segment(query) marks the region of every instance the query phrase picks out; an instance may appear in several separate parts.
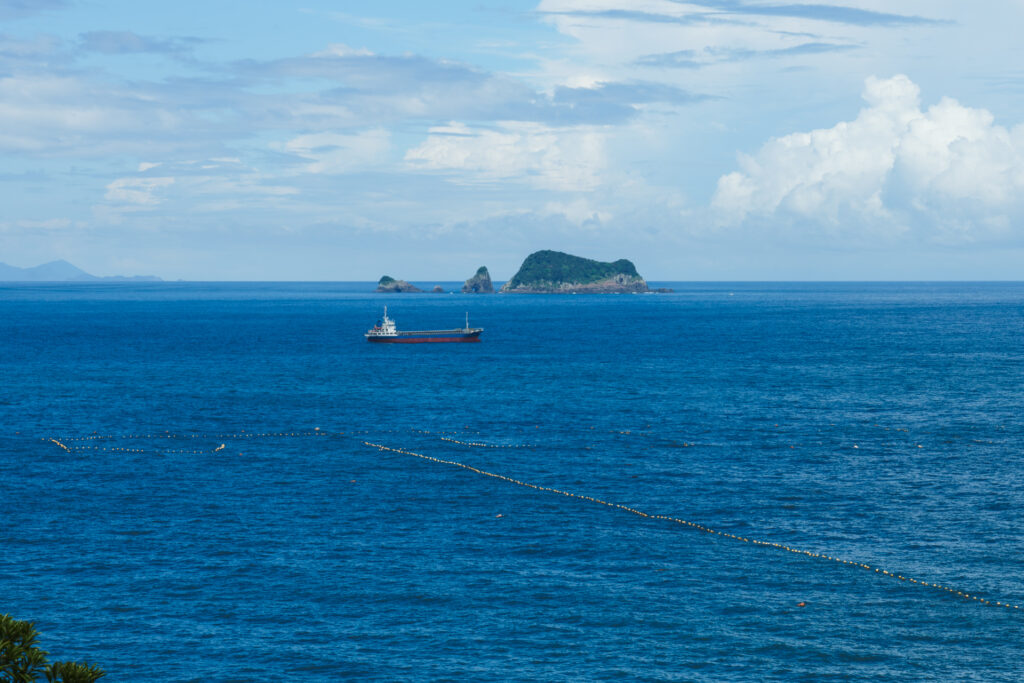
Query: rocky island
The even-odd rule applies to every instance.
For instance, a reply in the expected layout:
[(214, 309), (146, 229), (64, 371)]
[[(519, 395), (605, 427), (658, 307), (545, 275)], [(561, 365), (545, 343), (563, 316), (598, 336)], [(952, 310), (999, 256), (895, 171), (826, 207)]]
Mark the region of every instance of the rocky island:
[(383, 275), (378, 282), (377, 293), (417, 293), (422, 292), (422, 290), (403, 280), (397, 280), (386, 275)]
[(633, 263), (624, 259), (611, 262), (603, 262), (545, 249), (531, 254), (525, 259), (518, 272), (499, 290), (503, 293), (640, 293), (651, 292), (646, 282), (638, 273)]
[(488, 271), (485, 266), (481, 266), (476, 272), (474, 276), (466, 280), (462, 288), (462, 293), (494, 293), (494, 288)]

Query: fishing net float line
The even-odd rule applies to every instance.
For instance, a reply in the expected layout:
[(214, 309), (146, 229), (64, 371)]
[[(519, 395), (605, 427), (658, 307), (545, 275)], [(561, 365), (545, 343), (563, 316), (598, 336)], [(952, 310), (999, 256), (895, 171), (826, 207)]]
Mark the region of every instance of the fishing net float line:
[[(438, 458), (409, 450), (358, 439), (360, 435), (369, 435), (368, 431), (327, 432), (318, 427), (311, 431), (253, 432), (242, 431), (231, 433), (178, 435), (168, 432), (152, 434), (105, 435), (57, 438), (43, 437), (43, 441), (50, 442), (70, 454), (82, 451), (169, 454), (213, 454), (226, 450), (226, 444), (222, 443), (213, 449), (144, 449), (80, 444), (87, 441), (150, 440), (160, 439), (175, 440), (210, 439), (267, 439), (344, 437), (357, 439), (358, 443), (375, 450), (414, 457), (430, 462), (462, 469), (475, 474), (533, 490), (559, 495), (572, 499), (614, 509), (643, 518), (673, 523), (734, 541), (764, 547), (857, 568), (899, 581), (943, 592), (982, 605), (1021, 610), (1020, 605), (982, 597), (976, 593), (912, 577), (857, 561), (751, 537), (736, 535), (677, 517), (650, 513), (628, 506), (552, 487), (547, 487), (478, 468), (462, 462)], [(529, 444), (510, 444), (500, 445), (449, 438), (439, 435), (453, 432), (431, 432), (426, 430), (411, 429), (407, 430), (375, 430), (374, 434), (410, 432), (436, 436), (442, 441), (473, 448), (535, 448)], [(631, 434), (627, 431), (613, 430), (608, 433)]]
[(670, 522), (696, 529), (703, 532), (740, 542), (767, 547), (825, 561), (829, 561), (862, 569), (897, 580), (928, 588), (939, 590), (985, 605), (1002, 607), (1019, 610), (1019, 605), (987, 599), (978, 595), (951, 587), (907, 576), (854, 560), (850, 560), (793, 547), (787, 545), (733, 534), (708, 527), (694, 522), (671, 516), (648, 513), (635, 508), (551, 487), (545, 487), (481, 469), (456, 461), (441, 459), (407, 450), (364, 441), (364, 445), (384, 451), (411, 456), (436, 463), (461, 468), (479, 475), (496, 479), (519, 486), (560, 495), (574, 499), (604, 506), (645, 518)]
[[(298, 431), (293, 430), (265, 431), (239, 430), (229, 433), (202, 433), (176, 434), (169, 431), (134, 434), (91, 434), (86, 436), (64, 437), (60, 440), (46, 439), (62, 446), (71, 444), (71, 450), (83, 449), (76, 443), (140, 439), (151, 440), (284, 438), (314, 436), (401, 434), (410, 433), (428, 435), (460, 446), (496, 449), (526, 449), (539, 447), (534, 443), (491, 443), (469, 438), (465, 435), (485, 436), (483, 432), (466, 426), (462, 429), (428, 430), (413, 428), (395, 429), (349, 430), (338, 432), (328, 432), (317, 427), (312, 430)], [(690, 448), (716, 445), (702, 442), (695, 435), (711, 434), (715, 431), (706, 425), (690, 430), (691, 436), (685, 442), (675, 434), (665, 434), (649, 425), (636, 429), (598, 429), (594, 426), (558, 427), (559, 434), (600, 435), (624, 436), (631, 440), (645, 440), (655, 445), (676, 448)], [(761, 445), (795, 448), (816, 447), (859, 448), (855, 438), (847, 436), (834, 443), (802, 443), (770, 439)], [(994, 445), (998, 442), (991, 439), (966, 438), (944, 435), (943, 444), (961, 443), (971, 445)], [(539, 436), (546, 427), (541, 425), (506, 425), (506, 431)], [(877, 428), (885, 432), (910, 434), (910, 428), (865, 423), (855, 426)], [(916, 440), (872, 445), (926, 447)], [(835, 423), (821, 423), (818, 434), (824, 436), (828, 428), (844, 427)], [(158, 449), (167, 453), (201, 453), (210, 451)], [(122, 449), (126, 452), (149, 452), (151, 449)], [(784, 437), (786, 432), (780, 431), (776, 436)], [(996, 426), (996, 430), (1005, 430), (1005, 426)], [(928, 431), (921, 435), (936, 436)], [(766, 425), (765, 430), (771, 431), (772, 427)], [(787, 424), (781, 423), (781, 429), (785, 429)], [(773, 427), (780, 428), (777, 422)]]

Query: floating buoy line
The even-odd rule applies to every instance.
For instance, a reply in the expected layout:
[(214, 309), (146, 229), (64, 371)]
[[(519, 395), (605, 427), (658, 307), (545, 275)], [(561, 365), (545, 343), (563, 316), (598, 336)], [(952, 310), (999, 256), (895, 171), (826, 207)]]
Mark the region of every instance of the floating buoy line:
[(469, 442), (441, 436), (440, 440), (465, 446), (488, 448), (534, 448), (535, 446), (527, 444), (491, 444), (480, 442)]
[[(493, 443), (467, 438), (467, 434), (482, 436), (482, 432), (473, 430), (468, 425), (461, 429), (448, 430), (396, 429), (352, 430), (333, 433), (315, 428), (311, 431), (242, 431), (227, 433), (209, 433), (176, 434), (168, 431), (155, 433), (119, 435), (111, 434), (96, 434), (58, 439), (46, 439), (69, 451), (87, 449), (104, 450), (104, 446), (81, 446), (82, 442), (104, 442), (123, 440), (164, 440), (246, 439), (330, 436), (346, 436), (413, 433), (430, 436), (446, 442), (472, 448), (505, 449), (529, 449), (539, 447), (532, 443)], [(673, 435), (661, 434), (649, 424), (643, 428), (630, 430), (616, 429), (600, 429), (580, 425), (557, 428), (563, 436), (567, 431), (580, 435), (626, 437), (630, 440), (643, 440), (662, 447), (679, 448), (714, 447), (714, 443), (702, 442), (698, 435), (713, 433), (711, 428), (695, 429), (687, 440), (682, 440)], [(922, 449), (921, 436), (935, 437), (940, 435), (930, 432), (918, 432), (918, 437), (910, 438), (910, 428), (866, 423), (858, 426), (864, 428), (872, 427), (884, 432), (907, 434), (905, 440), (891, 443), (873, 443), (874, 446), (911, 446)], [(858, 444), (845, 438), (837, 442), (827, 443), (822, 441), (807, 443), (783, 441), (768, 441), (761, 445), (792, 449), (807, 447), (845, 449), (861, 449)], [(961, 438), (940, 437), (945, 445), (956, 443), (980, 446), (997, 444), (994, 439)], [(187, 449), (121, 449), (125, 452), (204, 453), (211, 451)], [(506, 425), (504, 430), (539, 436), (542, 425), (518, 426)], [(778, 424), (764, 426), (766, 434), (778, 428), (777, 436), (784, 437), (786, 424)], [(824, 436), (830, 428), (842, 427), (833, 422), (819, 426), (818, 433)], [(1005, 426), (995, 426), (995, 430), (1005, 430)]]
[[(646, 512), (636, 508), (552, 487), (543, 486), (479, 468), (459, 461), (445, 459), (365, 440), (361, 437), (383, 434), (415, 433), (435, 437), (444, 442), (471, 448), (537, 448), (531, 444), (498, 444), (453, 438), (446, 435), (462, 435), (457, 431), (433, 431), (416, 429), (394, 430), (354, 430), (331, 432), (316, 427), (311, 431), (272, 431), (253, 432), (242, 430), (237, 432), (208, 434), (198, 433), (181, 435), (168, 432), (159, 433), (116, 435), (109, 434), (59, 438), (45, 437), (40, 440), (51, 443), (68, 454), (83, 452), (174, 454), (214, 454), (225, 450), (228, 444), (222, 443), (211, 449), (167, 448), (133, 448), (114, 446), (116, 442), (145, 440), (150, 441), (160, 440), (177, 441), (222, 439), (239, 440), (342, 437), (354, 439), (362, 445), (383, 452), (395, 453), (461, 469), (521, 487), (606, 507), (647, 519), (672, 523), (734, 541), (791, 553), (860, 569), (898, 581), (943, 592), (982, 605), (1021, 610), (1020, 605), (986, 598), (971, 592), (909, 576), (865, 563), (765, 540), (730, 533), (677, 517)], [(646, 432), (603, 430), (609, 434), (651, 436)], [(85, 442), (98, 442), (92, 446)], [(685, 443), (688, 447), (697, 444)]]
[(793, 547), (783, 544), (732, 534), (677, 517), (648, 513), (635, 508), (600, 499), (555, 488), (542, 486), (484, 470), (456, 461), (443, 459), (403, 449), (391, 447), (363, 440), (364, 445), (383, 451), (411, 456), (436, 463), (461, 468), (479, 475), (496, 479), (519, 486), (545, 492), (561, 495), (566, 497), (612, 508), (644, 518), (670, 522), (739, 542), (768, 547), (820, 560), (829, 561), (869, 571), (892, 579), (942, 591), (984, 605), (1003, 607), (1019, 610), (1019, 605), (998, 601), (994, 601), (966, 591), (962, 591), (952, 587), (915, 578), (864, 563)]

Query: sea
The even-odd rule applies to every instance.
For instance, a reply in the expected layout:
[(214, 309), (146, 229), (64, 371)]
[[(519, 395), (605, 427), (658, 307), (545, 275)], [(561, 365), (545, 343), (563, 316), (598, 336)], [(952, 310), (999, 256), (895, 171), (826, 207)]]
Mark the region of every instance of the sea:
[[(563, 681), (928, 680), (1020, 681), (1024, 676), (1024, 283), (651, 283), (676, 292), (653, 295), (374, 295), (372, 283), (0, 284), (0, 612), (34, 622), (52, 659), (95, 662), (115, 681)], [(468, 321), (485, 329), (478, 344), (369, 345), (362, 336), (386, 306), (400, 329), (456, 328)]]

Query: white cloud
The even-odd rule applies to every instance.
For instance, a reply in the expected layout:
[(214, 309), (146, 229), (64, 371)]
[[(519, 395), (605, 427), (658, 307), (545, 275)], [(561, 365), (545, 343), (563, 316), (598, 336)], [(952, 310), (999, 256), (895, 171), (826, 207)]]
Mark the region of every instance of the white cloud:
[[(133, 216), (133, 225), (140, 229), (164, 230), (170, 222), (180, 225), (181, 207), (187, 207), (188, 225), (200, 224), (204, 219), (217, 214), (248, 211), (266, 212), (294, 208), (294, 200), (302, 193), (299, 188), (275, 183), (275, 178), (252, 172), (237, 173), (230, 169), (218, 174), (195, 172), (206, 167), (193, 162), (166, 162), (167, 173), (175, 172), (175, 177), (128, 177), (115, 179), (106, 186), (105, 202), (92, 206), (93, 217), (105, 225), (121, 225), (129, 215)], [(160, 205), (165, 209), (163, 216), (175, 216), (164, 223), (146, 223), (142, 217), (146, 212)], [(173, 194), (166, 192), (173, 185)]]
[(152, 148), (152, 138), (178, 127), (183, 123), (180, 114), (162, 106), (144, 93), (129, 91), (99, 82), (91, 82), (81, 77), (43, 74), (0, 76), (0, 149), (24, 152), (40, 152), (49, 153), (74, 151), (92, 154), (108, 154), (127, 145)]
[(940, 228), (1000, 227), (1006, 223), (1006, 214), (1024, 209), (1024, 127), (1009, 129), (996, 124), (988, 110), (966, 107), (947, 97), (925, 111), (920, 108), (918, 87), (903, 75), (887, 79), (867, 78), (863, 96), (867, 104), (853, 121), (841, 122), (830, 128), (771, 139), (754, 156), (740, 156), (740, 170), (721, 176), (711, 205), (725, 223), (738, 223), (749, 217), (787, 217), (834, 227), (866, 221), (901, 230), (927, 217)]
[(5, 231), (15, 229), (38, 231), (54, 231), (66, 229), (72, 227), (72, 221), (67, 218), (53, 218), (49, 219), (24, 219), (12, 221), (4, 221), (0, 222), (0, 229)]
[(375, 53), (365, 48), (361, 48), (357, 49), (341, 43), (332, 43), (324, 50), (312, 53), (312, 57), (337, 57), (360, 56), (371, 56)]
[(118, 178), (106, 186), (107, 191), (105, 197), (108, 201), (145, 206), (158, 205), (162, 200), (157, 194), (157, 190), (172, 185), (176, 180), (172, 177), (159, 177), (155, 178)]
[(422, 170), (450, 172), (455, 181), (465, 183), (519, 180), (547, 189), (570, 191), (585, 191), (593, 189), (601, 183), (601, 175), (606, 166), (605, 133), (595, 127), (553, 128), (534, 123), (503, 122), (492, 128), (473, 128), (461, 122), (452, 122), (448, 125), (431, 128), (428, 137), (423, 143), (407, 152), (404, 159), (413, 167)]
[(278, 148), (302, 157), (312, 162), (303, 168), (307, 173), (322, 174), (336, 174), (345, 173), (371, 166), (378, 166), (385, 162), (391, 150), (390, 134), (387, 130), (379, 128), (353, 134), (321, 133), (302, 135), (288, 141)]
[[(561, 33), (576, 40), (579, 53), (591, 64), (614, 65), (631, 64), (651, 55), (691, 52), (694, 63), (707, 62), (720, 51), (752, 50), (757, 51), (777, 51), (795, 48), (811, 40), (821, 40), (822, 22), (807, 17), (768, 13), (762, 14), (744, 12), (745, 5), (736, 4), (730, 7), (686, 3), (675, 0), (542, 0), (537, 10)], [(865, 37), (868, 33), (866, 27), (846, 26), (837, 34), (835, 25), (827, 24), (830, 36), (846, 40)]]
[(562, 216), (567, 220), (578, 226), (606, 223), (612, 220), (613, 216), (610, 212), (597, 209), (587, 199), (580, 198), (567, 202), (548, 202), (544, 208), (544, 215), (551, 215)]
[(144, 172), (157, 167), (158, 167), (162, 164), (159, 162), (141, 162), (138, 166), (138, 172)]
[(182, 179), (183, 191), (195, 197), (204, 196), (218, 196), (231, 197), (239, 201), (244, 197), (244, 203), (251, 205), (255, 202), (260, 203), (274, 203), (274, 198), (285, 198), (300, 194), (300, 189), (291, 186), (268, 184), (270, 179), (256, 174), (245, 174), (237, 176), (198, 176)]

